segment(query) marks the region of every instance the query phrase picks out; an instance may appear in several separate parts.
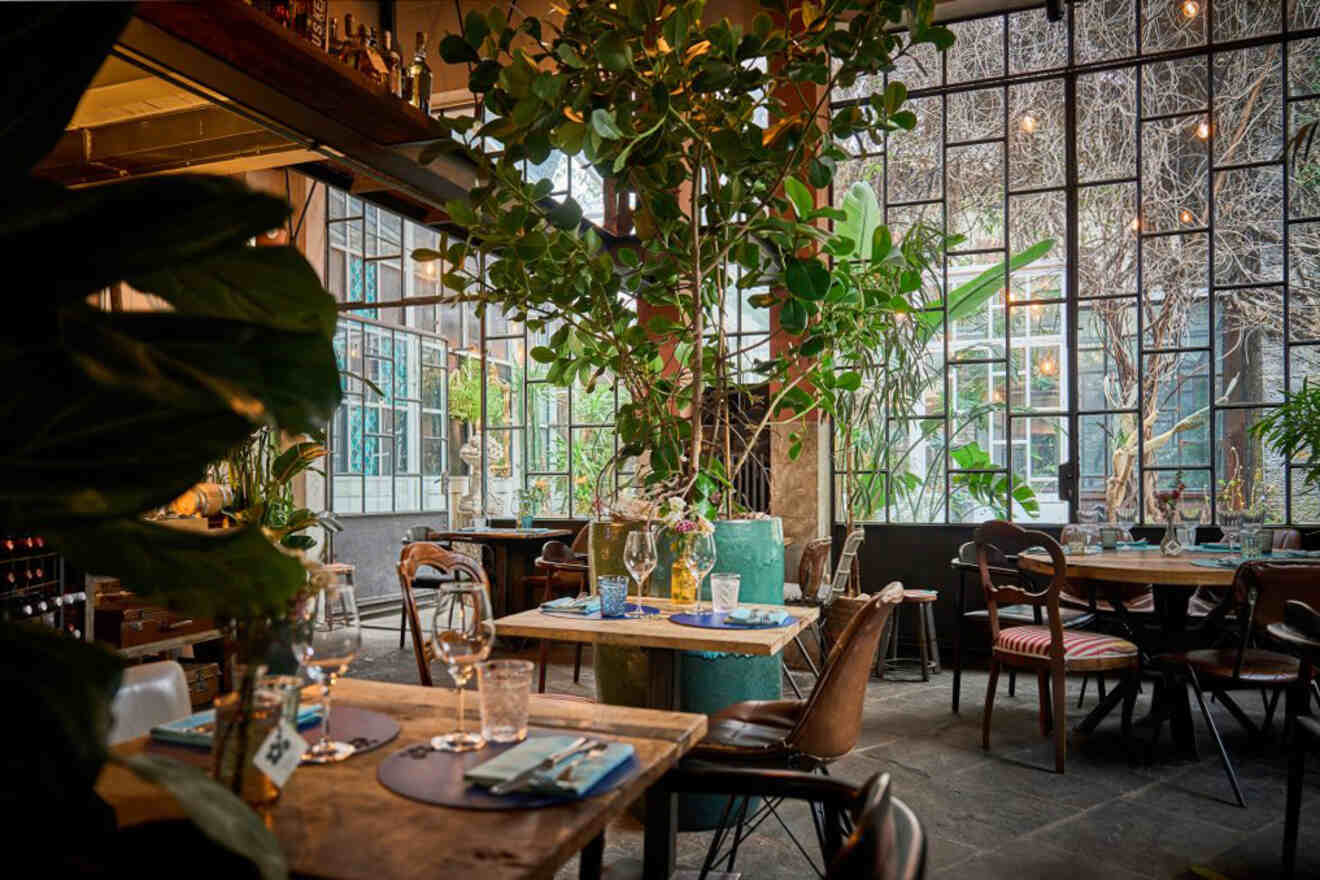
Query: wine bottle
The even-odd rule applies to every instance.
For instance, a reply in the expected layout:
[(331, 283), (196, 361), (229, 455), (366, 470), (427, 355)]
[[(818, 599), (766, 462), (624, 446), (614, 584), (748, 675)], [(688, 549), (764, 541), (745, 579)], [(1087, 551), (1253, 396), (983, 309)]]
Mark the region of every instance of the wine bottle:
[(417, 48), (409, 69), (409, 76), (411, 83), (409, 102), (429, 116), (432, 81), (432, 72), (426, 61), (426, 46), (427, 38), (425, 32), (417, 32), (416, 37)]
[(387, 67), (387, 83), (390, 93), (400, 99), (403, 95), (403, 66), (401, 57), (394, 44), (393, 33), (389, 30), (384, 30), (384, 43), (383, 58)]

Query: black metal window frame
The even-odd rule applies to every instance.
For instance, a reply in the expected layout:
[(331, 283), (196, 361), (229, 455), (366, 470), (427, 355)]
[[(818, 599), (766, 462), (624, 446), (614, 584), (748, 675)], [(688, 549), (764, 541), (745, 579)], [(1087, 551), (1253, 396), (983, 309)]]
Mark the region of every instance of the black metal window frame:
[[(1067, 407), (1051, 412), (1014, 413), (1011, 404), (992, 417), (1005, 419), (1005, 463), (991, 472), (1007, 475), (1013, 489), (1012, 421), (1016, 418), (1059, 417), (1068, 419), (1068, 462), (1080, 463), (1080, 428), (1083, 417), (1145, 412), (1141, 391), (1147, 355), (1205, 354), (1208, 395), (1207, 430), (1211, 449), (1206, 466), (1146, 465), (1144, 433), (1138, 430), (1137, 479), (1138, 511), (1145, 511), (1146, 473), (1205, 472), (1212, 520), (1217, 518), (1218, 463), (1214, 448), (1220, 411), (1262, 410), (1278, 406), (1280, 401), (1216, 402), (1215, 301), (1221, 290), (1275, 288), (1282, 291), (1283, 319), (1281, 344), (1284, 394), (1292, 387), (1293, 349), (1320, 350), (1320, 340), (1294, 339), (1289, 321), (1289, 295), (1293, 282), (1288, 230), (1301, 224), (1320, 222), (1320, 216), (1290, 216), (1290, 160), (1285, 151), (1276, 160), (1216, 165), (1213, 140), (1217, 126), (1214, 89), (1216, 55), (1263, 46), (1280, 46), (1281, 107), (1285, 146), (1294, 105), (1309, 101), (1320, 108), (1320, 94), (1290, 94), (1288, 64), (1291, 45), (1320, 35), (1320, 28), (1291, 28), (1289, 0), (1279, 0), (1279, 30), (1275, 33), (1222, 41), (1215, 40), (1214, 0), (1201, 0), (1205, 40), (1194, 46), (1143, 53), (1143, 24), (1149, 1), (1133, 0), (1135, 55), (1076, 63), (1076, 5), (1069, 3), (1063, 24), (1067, 41), (1067, 65), (1013, 74), (1009, 58), (1011, 17), (1024, 14), (1044, 15), (1043, 7), (959, 19), (951, 24), (1001, 18), (1002, 75), (948, 83), (948, 55), (958, 51), (957, 45), (940, 57), (940, 85), (911, 89), (909, 99), (936, 98), (940, 103), (942, 189), (938, 198), (890, 203), (887, 146), (855, 157), (880, 159), (886, 166), (880, 173), (882, 203), (888, 223), (893, 209), (938, 205), (944, 228), (948, 230), (948, 150), (985, 143), (1003, 144), (1001, 204), (1003, 212), (1003, 247), (991, 250), (1005, 260), (1011, 252), (1010, 207), (1013, 196), (1061, 193), (1065, 196), (1065, 297), (1054, 299), (1005, 302), (1005, 312), (1014, 307), (1057, 304), (1066, 309), (1068, 369), (1065, 385)], [(1222, 172), (1264, 167), (1279, 169), (1283, 190), (1280, 221), (1283, 232), (1281, 281), (1217, 284), (1214, 277), (1214, 180)], [(1142, 229), (1142, 125), (1169, 116), (1194, 116), (1199, 113), (1210, 123), (1204, 184), (1208, 194), (1207, 223), (1204, 227), (1152, 232)], [(1207, 246), (1205, 297), (1208, 311), (1208, 345), (1146, 350), (1141, 269), (1145, 241), (1171, 235), (1205, 235)], [(1137, 273), (1135, 293), (1078, 297), (1078, 193), (1084, 189), (1115, 184), (1131, 184), (1136, 190)], [(1139, 388), (1137, 409), (1081, 410), (1078, 383), (1080, 308), (1105, 299), (1129, 299), (1136, 308), (1135, 338)], [(1082, 75), (1128, 68), (1134, 69), (1136, 86), (1135, 142), (1137, 154), (1133, 175), (1081, 182), (1077, 154), (1077, 80)], [(1064, 181), (1062, 185), (1012, 189), (1009, 184), (1010, 90), (1013, 85), (1059, 80), (1064, 85)], [(1142, 113), (1143, 72), (1149, 65), (1189, 58), (1205, 58), (1206, 91), (1204, 110), (1149, 116)], [(950, 142), (947, 122), (949, 97), (998, 87), (1003, 93), (1002, 135), (990, 138)], [(950, 356), (951, 325), (946, 310), (943, 316), (943, 415), (909, 415), (900, 421), (942, 420), (945, 493), (942, 522), (950, 522), (952, 475), (965, 473), (950, 462), (950, 424), (955, 417), (949, 377), (952, 368), (966, 362)], [(1303, 465), (1295, 461), (1284, 463), (1283, 521), (1292, 523), (1294, 475)], [(1012, 320), (1005, 318), (1004, 358), (993, 358), (1011, 382)], [(831, 431), (831, 513), (839, 521), (838, 470)], [(943, 288), (948, 289), (950, 259), (982, 251), (950, 251), (941, 264)], [(862, 96), (831, 101), (834, 110), (868, 100)], [(1076, 519), (1078, 492), (1074, 489), (1069, 505), (1070, 519)], [(890, 438), (894, 414), (885, 413), (884, 437)], [(853, 474), (890, 477), (889, 468)], [(886, 503), (883, 522), (890, 522), (892, 505)]]

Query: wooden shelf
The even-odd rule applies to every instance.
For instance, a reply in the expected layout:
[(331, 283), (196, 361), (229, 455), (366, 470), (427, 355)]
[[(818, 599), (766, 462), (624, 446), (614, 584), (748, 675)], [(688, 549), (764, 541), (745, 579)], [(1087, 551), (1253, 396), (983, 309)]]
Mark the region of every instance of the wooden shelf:
[(222, 638), (221, 632), (216, 629), (211, 629), (120, 649), (118, 649), (119, 655), (126, 658), (137, 658), (176, 649), (203, 642)]
[(363, 74), (339, 62), (251, 6), (232, 0), (212, 0), (204, 3), (162, 2), (139, 4), (136, 17), (277, 89), (288, 97), (322, 113), (331, 114), (358, 133), (386, 146), (435, 139), (443, 130), (417, 108), (397, 98)]

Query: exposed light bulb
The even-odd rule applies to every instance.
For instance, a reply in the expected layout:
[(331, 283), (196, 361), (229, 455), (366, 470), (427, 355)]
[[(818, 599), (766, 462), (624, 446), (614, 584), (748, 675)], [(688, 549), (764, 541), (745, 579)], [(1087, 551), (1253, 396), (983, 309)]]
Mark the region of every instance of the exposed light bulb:
[(1045, 355), (1038, 364), (1038, 370), (1042, 376), (1053, 376), (1057, 374), (1058, 368), (1057, 360), (1051, 355)]
[(1019, 127), (1024, 133), (1031, 134), (1035, 132), (1038, 126), (1038, 122), (1035, 116), (1030, 113), (1024, 113), (1019, 120)]
[(1194, 218), (1191, 212), (1186, 209), (1182, 209), (1179, 216), (1181, 221), (1185, 224), (1190, 224), (1193, 222)]
[(1202, 121), (1197, 125), (1196, 132), (1197, 139), (1208, 140), (1211, 133), (1211, 125), (1206, 121)]
[(1135, 232), (1133, 233), (1140, 231), (1141, 225), (1139, 217), (1135, 217), (1130, 221), (1129, 226), (1130, 231)]
[(1188, 19), (1195, 18), (1199, 13), (1200, 7), (1196, 0), (1185, 0), (1180, 5), (1180, 9), (1184, 17)]

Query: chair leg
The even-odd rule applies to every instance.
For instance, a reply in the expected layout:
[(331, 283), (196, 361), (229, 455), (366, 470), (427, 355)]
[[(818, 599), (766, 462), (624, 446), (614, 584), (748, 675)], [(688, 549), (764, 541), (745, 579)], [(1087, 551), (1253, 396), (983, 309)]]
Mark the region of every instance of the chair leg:
[(538, 693), (545, 693), (549, 648), (549, 640), (542, 639), (539, 649), (539, 670)]
[(1010, 697), (1015, 697), (1016, 674), (1016, 670), (1011, 668), (1009, 670), (1008, 695)]
[(407, 627), (407, 605), (406, 601), (401, 601), (401, 612), (399, 630), (399, 649), (403, 650), (405, 639), (405, 634)]
[(924, 618), (924, 605), (917, 608), (917, 636), (921, 669), (921, 677), (923, 682), (928, 682), (930, 677), (929, 649), (927, 639), (926, 622)]
[(1138, 690), (1140, 675), (1139, 667), (1132, 667), (1116, 686), (1124, 688), (1122, 708), (1122, 736), (1126, 745), (1131, 743), (1132, 722)]
[(792, 673), (787, 664), (781, 661), (781, 666), (783, 677), (786, 678), (797, 699), (802, 701), (803, 695)]
[(1096, 673), (1097, 681), (1098, 696), (1101, 701), (1104, 701), (1106, 694), (1106, 684), (1103, 670)]
[(580, 681), (580, 675), (583, 651), (583, 643), (578, 643), (575, 648), (575, 656), (573, 678), (573, 682), (577, 685)]
[(883, 679), (885, 675), (890, 643), (897, 625), (898, 615), (898, 608), (896, 607), (884, 625), (879, 646), (877, 665), (878, 677)]
[(1210, 713), (1197, 677), (1193, 668), (1188, 666), (1189, 679), (1204, 719), (1211, 732), (1219, 751), (1222, 765), (1229, 779), (1239, 806), (1246, 808), (1245, 798), (1242, 793), (1236, 773), (1216, 725)]
[(1088, 683), (1090, 678), (1090, 672), (1083, 675), (1081, 687), (1077, 704), (1077, 708), (1082, 708), (1084, 704), (1084, 700)]
[(922, 603), (923, 616), (926, 625), (927, 641), (933, 674), (940, 674), (942, 670), (942, 663), (934, 615), (934, 603)]
[(982, 728), (983, 750), (990, 750), (990, 729), (993, 706), (1000, 670), (1000, 661), (992, 659), (987, 686), (984, 710), (983, 711)]
[(1272, 725), (1274, 716), (1282, 689), (1275, 689), (1270, 700), (1268, 701), (1264, 721), (1261, 729), (1264, 736), (1269, 737), (1272, 731)]
[(1304, 713), (1309, 709), (1310, 691), (1304, 683), (1289, 690), (1286, 698), (1285, 715), (1286, 719), (1285, 726), (1291, 729), (1293, 736), (1288, 772), (1283, 849), (1283, 878), (1290, 880), (1295, 874), (1295, 864), (1302, 788), (1305, 778), (1305, 751), (1311, 746), (1305, 733), (1294, 722), (1298, 713)]
[(1046, 670), (1039, 670), (1037, 674), (1040, 730), (1042, 736), (1048, 736), (1053, 728), (1054, 722), (1050, 696), (1050, 673)]
[(749, 796), (743, 798), (736, 823), (734, 837), (726, 865), (725, 871), (732, 874), (739, 846), (742, 840), (745, 821), (751, 798)]
[(1067, 743), (1068, 727), (1066, 712), (1067, 701), (1066, 688), (1066, 668), (1061, 664), (1055, 667), (1053, 671), (1053, 680), (1054, 714), (1053, 721), (1055, 741), (1055, 750), (1056, 772), (1064, 774)]

